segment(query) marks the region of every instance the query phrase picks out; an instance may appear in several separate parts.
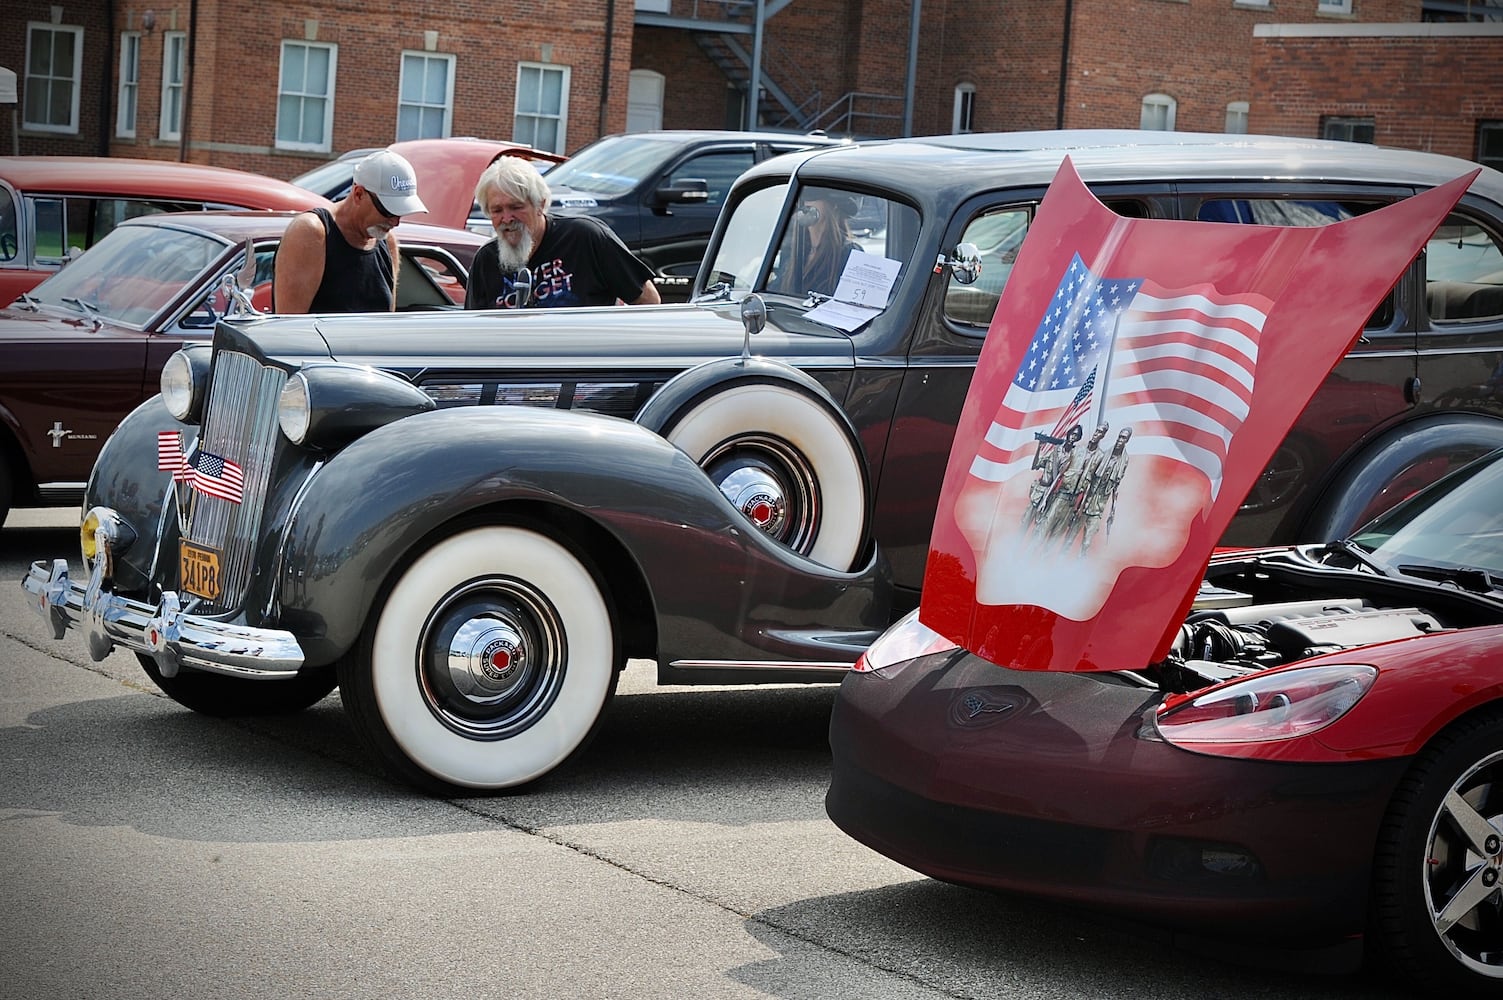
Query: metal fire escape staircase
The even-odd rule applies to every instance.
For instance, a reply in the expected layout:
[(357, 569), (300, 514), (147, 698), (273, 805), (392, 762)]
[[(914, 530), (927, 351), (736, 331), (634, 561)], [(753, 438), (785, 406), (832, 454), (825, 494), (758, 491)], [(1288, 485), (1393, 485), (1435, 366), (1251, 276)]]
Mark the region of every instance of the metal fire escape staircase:
[[(901, 121), (901, 114), (886, 114), (882, 112), (901, 108), (902, 97), (851, 93), (825, 105), (823, 95), (794, 58), (780, 47), (762, 45), (758, 121), (752, 126), (805, 131), (823, 129), (834, 134), (853, 134), (855, 118)], [(757, 4), (751, 0), (681, 0), (672, 7), (686, 14), (658, 13), (637, 9), (635, 24), (691, 30), (698, 46), (732, 84), (747, 93), (751, 85)], [(762, 7), (763, 25), (795, 0), (766, 0)], [(882, 106), (884, 111), (857, 110), (858, 103), (867, 107)], [(874, 131), (887, 132), (887, 125), (879, 123)]]

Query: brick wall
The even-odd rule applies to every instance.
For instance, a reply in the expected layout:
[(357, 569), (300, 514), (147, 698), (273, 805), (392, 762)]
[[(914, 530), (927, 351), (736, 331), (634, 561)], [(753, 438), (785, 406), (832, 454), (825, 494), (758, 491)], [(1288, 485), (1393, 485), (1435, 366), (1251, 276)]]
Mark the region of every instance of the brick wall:
[(1251, 129), (1295, 136), (1319, 136), (1325, 116), (1348, 116), (1374, 119), (1376, 144), (1438, 152), (1470, 159), (1476, 158), (1477, 124), (1480, 120), (1503, 121), (1503, 89), (1491, 83), (1503, 61), (1503, 25), (1414, 25), (1418, 33), (1434, 28), (1432, 34), (1258, 37), (1251, 58), (1255, 102), (1250, 119)]
[[(395, 137), (401, 51), (425, 51), (427, 31), (437, 32), (435, 52), (455, 55), (455, 92), (451, 134), (511, 138), (518, 61), (546, 62), (571, 68), (565, 150), (572, 151), (604, 133), (624, 129), (633, 37), (632, 6), (623, 0), (614, 3), (609, 73), (604, 71), (607, 3), (597, 0), (522, 0), (503, 6), (466, 0), (420, 9), (375, 5), (357, 0), (197, 0), (186, 158), (289, 178), (346, 149), (390, 143)], [(80, 130), (70, 137), (26, 132), (19, 137), (21, 154), (102, 154), (177, 159), (180, 142), (159, 139), (163, 36), (170, 30), (189, 31), (191, 0), (96, 0), (64, 6), (63, 24), (84, 23), (86, 52)], [(331, 151), (326, 155), (275, 149), (278, 77), (283, 39), (304, 40), (316, 21), (311, 40), (338, 44)], [(148, 8), (156, 23), (142, 38), (136, 138), (114, 138), (118, 33), (139, 28)], [(25, 31), (0, 31), (0, 66), (23, 67)], [(51, 3), (11, 0), (23, 20), (50, 20)], [(106, 12), (113, 8), (114, 24), (106, 27)]]
[(25, 75), (28, 23), (51, 24), (54, 5), (62, 11), (58, 24), (83, 28), (83, 49), (77, 130), (67, 133), (38, 131), (22, 128), (23, 105), (0, 105), (0, 155), (104, 155), (107, 150), (106, 125), (113, 131), (114, 74), (118, 56), (107, 20), (105, 5), (97, 0), (78, 0), (56, 4), (34, 0), (6, 0), (0, 37), (0, 65), (15, 72), (19, 101), (25, 101)]

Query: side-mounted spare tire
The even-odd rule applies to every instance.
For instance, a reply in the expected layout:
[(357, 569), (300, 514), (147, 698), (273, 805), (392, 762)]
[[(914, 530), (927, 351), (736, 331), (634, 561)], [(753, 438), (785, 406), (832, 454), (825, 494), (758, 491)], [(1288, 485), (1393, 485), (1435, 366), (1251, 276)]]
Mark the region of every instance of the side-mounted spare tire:
[(851, 570), (865, 549), (870, 511), (870, 492), (864, 452), (846, 416), (821, 393), (788, 380), (765, 377), (720, 383), (685, 402), (655, 429), (699, 464), (726, 497), (758, 530), (804, 557), (841, 572)]

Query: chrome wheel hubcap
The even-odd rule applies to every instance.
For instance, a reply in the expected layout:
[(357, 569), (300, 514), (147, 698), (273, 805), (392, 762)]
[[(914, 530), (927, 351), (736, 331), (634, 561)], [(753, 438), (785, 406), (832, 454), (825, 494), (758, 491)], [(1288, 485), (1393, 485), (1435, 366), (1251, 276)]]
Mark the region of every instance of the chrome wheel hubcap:
[(803, 555), (807, 555), (814, 545), (820, 513), (817, 476), (802, 454), (784, 441), (760, 435), (749, 435), (730, 440), (706, 455), (702, 464), (711, 479), (730, 503), (760, 532)]
[(472, 581), (449, 593), (431, 613), (421, 632), (417, 669), (420, 687), (428, 710), (449, 729), (469, 738), (489, 741), (509, 738), (535, 724), (550, 709), (563, 683), (568, 651), (561, 618), (546, 597), (523, 581), (505, 576)]

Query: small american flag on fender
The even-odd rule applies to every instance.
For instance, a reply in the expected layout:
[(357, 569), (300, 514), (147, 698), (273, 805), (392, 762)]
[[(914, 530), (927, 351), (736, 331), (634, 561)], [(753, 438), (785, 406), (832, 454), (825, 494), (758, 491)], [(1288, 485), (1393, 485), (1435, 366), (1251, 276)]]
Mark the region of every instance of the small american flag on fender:
[(158, 436), (157, 458), (159, 471), (168, 471), (174, 481), (183, 482), (191, 481), (192, 471), (185, 458), (183, 450), (182, 433), (178, 431), (159, 431)]

